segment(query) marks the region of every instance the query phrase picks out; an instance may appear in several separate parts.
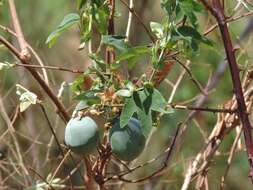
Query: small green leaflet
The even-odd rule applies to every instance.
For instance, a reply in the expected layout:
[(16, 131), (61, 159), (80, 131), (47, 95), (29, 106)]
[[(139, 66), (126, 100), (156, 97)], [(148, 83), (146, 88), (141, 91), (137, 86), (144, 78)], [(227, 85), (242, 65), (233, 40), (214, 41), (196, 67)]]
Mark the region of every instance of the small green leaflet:
[(74, 99), (78, 100), (87, 101), (85, 102), (89, 105), (98, 104), (100, 103), (100, 99), (97, 95), (96, 97), (96, 93), (100, 92), (97, 90), (88, 90), (86, 91), (85, 91), (75, 97)]
[(130, 90), (126, 89), (121, 89), (117, 91), (116, 94), (118, 96), (127, 97), (131, 97), (132, 93)]
[(108, 35), (103, 35), (101, 41), (104, 44), (112, 47), (121, 52), (125, 51), (128, 47), (129, 49), (129, 45), (124, 42), (125, 37), (124, 36)]
[(72, 117), (75, 117), (78, 112), (86, 109), (90, 107), (87, 102), (86, 100), (81, 100), (76, 106), (72, 114)]
[(167, 114), (167, 113), (171, 113), (171, 110), (167, 110), (166, 108), (167, 104), (166, 100), (164, 98), (157, 89), (153, 88), (153, 89), (148, 88), (150, 89), (145, 88), (144, 90), (136, 91), (134, 91), (132, 96), (126, 99), (126, 101), (121, 113), (120, 118), (120, 125), (121, 127), (125, 127), (130, 119), (133, 115), (135, 113), (137, 113), (138, 119), (140, 120), (143, 127), (144, 135), (147, 137), (152, 126), (152, 111), (154, 111)]
[(9, 69), (15, 66), (15, 64), (12, 64), (8, 62), (0, 62), (0, 70), (7, 69)]
[(78, 93), (82, 91), (82, 83), (83, 85), (85, 78), (84, 80), (84, 75), (81, 75), (77, 77), (76, 78), (71, 84), (71, 90), (76, 93)]
[(171, 15), (174, 11), (176, 7), (176, 1), (168, 0), (161, 0), (161, 7), (166, 10), (169, 15)]
[[(201, 12), (203, 8), (202, 7), (200, 3), (199, 3), (195, 0), (161, 0), (161, 7), (166, 10), (166, 11), (170, 18), (176, 17), (174, 18), (178, 21), (182, 19), (184, 17), (182, 16), (187, 16), (187, 20), (189, 20), (192, 25), (193, 26), (197, 26), (197, 18), (196, 13)], [(174, 15), (173, 16), (173, 17), (170, 16)]]
[(31, 104), (36, 104), (37, 100), (37, 95), (32, 92), (31, 92), (19, 84), (16, 84), (16, 94), (21, 97), (19, 98), (20, 102), (20, 112), (22, 112), (26, 110)]
[(46, 41), (46, 45), (47, 43), (49, 47), (53, 47), (52, 46), (56, 41), (59, 36), (65, 31), (71, 27), (73, 25), (79, 22), (80, 20), (80, 18), (78, 14), (74, 13), (69, 13), (71, 14), (66, 15), (60, 24), (55, 31), (52, 32), (48, 37)]
[(90, 40), (91, 36), (92, 24), (92, 17), (88, 11), (87, 11), (82, 14), (81, 25), (81, 35), (80, 44), (78, 49), (80, 50), (84, 49), (86, 42)]
[(118, 53), (116, 61), (116, 63), (127, 60), (128, 62), (128, 66), (130, 69), (134, 67), (139, 57), (140, 57), (144, 54), (149, 53), (151, 53), (151, 49), (145, 46), (140, 46), (132, 47), (127, 43), (124, 41), (125, 37), (123, 36), (107, 35), (103, 35), (102, 38), (101, 42), (104, 44), (114, 48)]
[(79, 10), (86, 4), (87, 0), (77, 0), (77, 9)]
[(189, 20), (192, 25), (192, 26), (196, 27), (197, 25), (197, 18), (195, 14), (195, 13), (200, 12), (201, 12), (202, 8), (202, 7), (199, 3), (194, 0), (177, 0), (177, 5), (176, 10), (177, 18), (179, 15), (183, 16), (187, 16)]
[(199, 43), (203, 43), (207, 45), (212, 46), (212, 42), (208, 39), (200, 34), (195, 28), (188, 26), (180, 26), (179, 28), (175, 29), (176, 30), (172, 32), (172, 37), (182, 39), (188, 42), (194, 51), (197, 51)]
[(126, 97), (131, 97), (133, 93), (135, 88), (132, 82), (130, 81), (126, 81), (125, 86), (126, 84), (125, 88), (121, 89), (119, 89), (116, 93), (117, 96)]
[(162, 24), (155, 22), (150, 22), (150, 27), (152, 32), (155, 34), (158, 39), (161, 39), (163, 36), (164, 34), (163, 30), (164, 32), (164, 28)]
[(76, 111), (80, 111), (85, 109), (89, 107), (89, 104), (88, 106), (87, 101), (83, 100), (82, 100), (76, 105), (75, 110)]
[(138, 114), (138, 119), (139, 119), (142, 126), (143, 133), (146, 138), (149, 136), (150, 131), (152, 127), (152, 118), (151, 111), (150, 111), (147, 113), (143, 111), (139, 110), (138, 109), (137, 116)]
[(99, 57), (99, 56), (94, 53), (90, 54), (89, 53), (89, 58), (93, 61), (93, 65), (94, 65), (96, 69), (100, 69), (101, 71), (105, 71), (106, 69), (106, 65), (104, 60)]
[(128, 48), (117, 57), (116, 61), (122, 61), (130, 59), (139, 57), (143, 55), (143, 54), (150, 53), (151, 51), (151, 49), (145, 46), (135, 46), (137, 47)]
[(122, 110), (122, 112), (120, 116), (120, 125), (122, 128), (126, 126), (128, 123), (128, 122), (133, 115), (137, 110), (137, 107), (134, 101), (133, 97), (129, 97), (131, 98), (126, 98), (125, 104)]
[(100, 34), (106, 34), (107, 32), (107, 22), (109, 14), (109, 10), (107, 6), (99, 6), (99, 8), (96, 4), (96, 7), (93, 3), (92, 10), (92, 12), (91, 10), (95, 23), (96, 27)]

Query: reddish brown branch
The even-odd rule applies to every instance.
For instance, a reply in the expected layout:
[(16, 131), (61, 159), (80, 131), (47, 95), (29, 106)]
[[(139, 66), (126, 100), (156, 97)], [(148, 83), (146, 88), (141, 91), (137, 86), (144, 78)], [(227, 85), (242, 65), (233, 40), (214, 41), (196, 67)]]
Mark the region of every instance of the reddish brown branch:
[(216, 19), (221, 33), (223, 42), (225, 49), (228, 62), (232, 79), (234, 91), (237, 100), (238, 108), (238, 114), (242, 123), (245, 141), (250, 167), (250, 171), (249, 175), (251, 179), (253, 183), (253, 144), (251, 130), (251, 126), (248, 115), (244, 97), (240, 79), (239, 72), (234, 52), (234, 50), (230, 35), (228, 29), (226, 19), (224, 12), (224, 10), (219, 0), (213, 0), (212, 2), (212, 6), (208, 4), (206, 0), (201, 0), (201, 1), (205, 6), (212, 14)]
[[(35, 78), (42, 88), (47, 94), (49, 96), (56, 106), (59, 112), (63, 117), (65, 121), (68, 121), (70, 118), (69, 114), (67, 113), (65, 108), (54, 93), (37, 72), (37, 71), (32, 68), (28, 67), (26, 67), (27, 69), (33, 76)], [(29, 61), (27, 61), (17, 49), (4, 38), (1, 35), (0, 37), (0, 43), (1, 43), (7, 47), (18, 59), (22, 64), (26, 64), (26, 65), (30, 64)]]
[(108, 21), (108, 33), (109, 35), (113, 35), (114, 33), (114, 21), (115, 5), (115, 0), (109, 0), (110, 12), (110, 13)]
[(39, 104), (39, 105), (43, 113), (43, 115), (44, 115), (50, 130), (54, 137), (56, 143), (60, 151), (60, 152), (64, 158), (65, 155), (64, 152), (60, 144), (60, 141), (59, 141), (52, 125), (47, 114), (45, 107), (40, 103)]
[[(108, 31), (108, 35), (114, 35), (114, 21), (115, 5), (115, 0), (109, 0), (109, 5), (108, 5), (110, 9), (110, 14), (109, 14), (107, 30)], [(115, 52), (108, 47), (106, 49), (106, 63), (109, 64), (113, 63), (115, 59)]]
[(25, 41), (23, 33), (21, 28), (20, 25), (18, 18), (18, 17), (15, 6), (14, 0), (10, 0), (8, 1), (9, 5), (10, 13), (14, 29), (16, 33), (17, 38), (21, 51), (26, 51), (27, 49), (26, 41)]
[[(22, 30), (19, 21), (15, 6), (14, 0), (9, 0), (9, 5), (10, 13), (15, 33), (21, 50), (20, 52), (11, 44), (1, 36), (0, 37), (0, 42), (4, 44), (20, 61), (23, 64), (30, 64), (30, 54), (27, 48), (27, 44), (24, 38)], [(42, 88), (48, 95), (54, 103), (56, 106), (59, 112), (66, 122), (70, 119), (70, 118), (63, 105), (59, 100), (54, 94), (53, 92), (43, 79), (38, 73), (37, 71), (32, 68), (28, 67), (25, 68), (30, 72), (40, 85)]]

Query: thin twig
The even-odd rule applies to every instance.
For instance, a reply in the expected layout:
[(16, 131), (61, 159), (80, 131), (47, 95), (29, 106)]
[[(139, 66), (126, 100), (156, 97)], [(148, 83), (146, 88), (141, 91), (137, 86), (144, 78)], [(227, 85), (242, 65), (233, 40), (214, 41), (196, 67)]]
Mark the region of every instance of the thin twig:
[(50, 189), (55, 190), (55, 189), (51, 184), (47, 182), (47, 180), (36, 171), (32, 168), (30, 166), (29, 170), (31, 171), (39, 177), (40, 179), (41, 180), (47, 184), (50, 188)]
[(31, 51), (38, 63), (41, 67), (43, 76), (47, 85), (49, 85), (49, 81), (47, 72), (45, 68), (45, 65), (42, 60), (37, 53), (33, 48), (32, 46), (27, 43), (28, 49)]
[(27, 67), (33, 68), (44, 69), (55, 70), (68, 72), (82, 74), (85, 72), (83, 71), (74, 69), (74, 70), (66, 68), (53, 66), (48, 66), (34, 65), (28, 64), (30, 65), (17, 63), (13, 66), (16, 67), (16, 66)]
[(55, 170), (53, 174), (52, 175), (51, 179), (49, 183), (51, 185), (52, 182), (55, 177), (59, 171), (61, 167), (67, 158), (70, 154), (71, 150), (69, 149), (67, 153), (66, 153), (61, 161), (58, 166)]
[(218, 113), (231, 113), (229, 114), (237, 113), (237, 109), (223, 109), (211, 108), (205, 107), (207, 108), (200, 107), (184, 106), (184, 105), (168, 104), (168, 107), (172, 107), (174, 109), (192, 110), (199, 111), (209, 112)]
[(129, 41), (130, 31), (132, 23), (133, 14), (131, 10), (130, 12), (130, 8), (132, 11), (134, 8), (134, 0), (130, 0), (129, 9), (129, 13), (127, 25), (126, 32), (126, 41)]
[[(245, 17), (250, 16), (253, 14), (253, 11), (249, 11), (251, 12), (248, 12), (238, 16), (226, 19), (226, 21), (227, 23), (236, 21), (240, 19)], [(210, 28), (205, 31), (203, 35), (205, 35), (205, 36), (212, 32), (214, 30), (218, 27), (218, 24), (214, 24), (214, 25), (210, 27)]]
[(133, 15), (137, 18), (138, 22), (142, 25), (144, 29), (153, 43), (155, 43), (156, 40), (155, 39), (152, 33), (148, 28), (143, 22), (139, 15), (136, 13), (135, 9), (130, 7), (124, 0), (120, 0), (128, 9), (129, 11), (133, 13)]
[(198, 80), (194, 77), (189, 68), (185, 65), (177, 58), (173, 56), (172, 59), (173, 59), (183, 67), (186, 71), (190, 77), (190, 78), (200, 91), (203, 95), (207, 95), (207, 93)]
[(57, 145), (63, 157), (65, 156), (64, 152), (58, 139), (54, 130), (53, 126), (52, 126), (50, 121), (46, 112), (46, 110), (42, 104), (40, 102), (39, 105), (42, 111), (44, 116), (45, 116), (46, 120), (51, 132), (53, 135)]
[(233, 158), (236, 151), (236, 148), (241, 136), (242, 131), (242, 127), (240, 127), (240, 129), (239, 134), (238, 132), (231, 148), (228, 159), (227, 160), (227, 165), (224, 173), (222, 177), (221, 178), (220, 186), (220, 190), (223, 190), (224, 188), (226, 178), (228, 174), (228, 172), (230, 168), (232, 161)]

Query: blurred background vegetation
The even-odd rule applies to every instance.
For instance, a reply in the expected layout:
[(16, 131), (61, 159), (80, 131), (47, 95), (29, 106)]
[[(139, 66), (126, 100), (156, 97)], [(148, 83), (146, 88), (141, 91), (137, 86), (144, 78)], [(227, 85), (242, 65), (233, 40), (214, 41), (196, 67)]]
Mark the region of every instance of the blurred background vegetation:
[[(21, 24), (25, 37), (30, 44), (38, 53), (46, 65), (85, 70), (91, 63), (87, 55), (87, 49), (79, 51), (80, 36), (78, 28), (74, 27), (62, 35), (52, 48), (48, 48), (45, 42), (47, 37), (56, 27), (67, 13), (76, 12), (76, 6), (74, 1), (59, 0), (55, 1), (47, 0), (19, 0), (16, 4)], [(36, 169), (43, 176), (47, 176), (59, 163), (59, 151), (52, 140), (52, 136), (39, 107), (35, 105), (30, 107), (25, 113), (19, 113), (18, 117), (14, 124), (18, 140), (21, 145), (21, 150), (25, 164)], [(210, 113), (199, 113), (191, 123), (182, 143), (181, 150), (174, 153), (168, 167), (163, 173), (162, 177), (147, 184), (125, 184), (126, 189), (164, 189), (168, 190), (180, 189), (188, 165), (202, 147), (204, 141), (196, 123), (198, 123), (205, 134), (209, 134), (217, 120), (217, 115)], [(0, 70), (0, 96), (8, 115), (12, 117), (19, 102), (15, 86), (18, 82), (39, 96), (46, 106), (48, 115), (55, 128), (57, 136), (62, 143), (65, 125), (58, 117), (49, 99), (29, 73), (20, 67)], [(214, 43), (214, 47), (201, 46), (197, 54), (191, 57), (191, 71), (204, 87), (211, 75), (219, 67), (220, 63), (224, 61), (225, 55), (221, 38), (217, 29), (208, 36)], [(141, 163), (156, 156), (163, 151), (174, 134), (177, 124), (185, 119), (189, 111), (175, 110), (174, 113), (163, 117), (161, 125), (156, 131), (145, 151), (137, 161)], [(251, 67), (253, 58), (252, 36), (251, 34), (242, 40), (240, 38), (251, 18), (247, 17), (229, 24), (229, 28), (235, 44), (240, 48), (237, 53), (237, 60), (241, 69)], [(227, 178), (225, 190), (251, 190), (253, 186), (248, 178), (248, 164), (246, 154), (243, 150), (236, 154)], [(226, 161), (235, 136), (234, 131), (227, 136), (219, 150), (221, 154), (213, 160), (209, 174), (209, 181), (210, 189), (217, 189), (226, 166)], [(232, 85), (229, 71), (227, 68), (220, 78), (216, 86), (209, 95), (205, 106), (216, 108), (225, 103), (233, 96)], [(161, 22), (166, 12), (160, 8), (160, 1), (139, 0), (134, 2), (136, 11), (148, 26), (151, 21)], [(200, 93), (186, 73), (172, 101), (176, 103), (188, 102), (190, 106)], [(64, 81), (71, 83), (79, 74), (51, 70), (47, 70), (50, 81), (50, 86), (56, 94)], [(140, 45), (149, 43), (149, 38), (134, 18), (129, 41), (134, 45)], [(116, 34), (124, 34), (129, 11), (117, 0), (116, 9), (121, 15), (115, 19)], [(7, 2), (4, 2), (0, 9), (0, 24), (11, 27)], [(198, 15), (200, 25), (198, 30), (203, 33), (213, 22), (205, 11)], [(66, 87), (62, 99), (71, 114), (77, 102), (73, 100), (71, 91)], [(11, 160), (13, 152), (8, 149), (12, 147), (10, 138), (0, 138), (1, 151), (7, 146), (8, 153), (0, 164), (6, 160)], [(0, 46), (0, 62), (7, 61), (11, 63), (16, 62), (15, 58), (2, 46)], [(167, 79), (174, 83), (182, 69), (179, 65), (175, 64)], [(132, 71), (135, 76), (139, 76), (145, 68), (147, 59), (142, 59)], [(22, 176), (16, 174), (8, 179), (11, 188), (21, 190), (13, 180), (21, 180)], [(166, 81), (160, 87), (164, 96), (168, 98), (172, 90)], [(142, 175), (159, 166), (159, 161), (153, 166), (141, 169), (133, 177)], [(232, 13), (237, 1), (226, 1), (228, 15)], [(7, 129), (4, 120), (0, 116), (0, 134), (4, 134)], [(65, 164), (61, 175), (70, 171), (72, 167), (70, 162)], [(14, 39), (7, 33), (0, 29), (0, 34), (10, 40)], [(1, 165), (0, 174), (4, 172)], [(240, 15), (244, 12), (241, 7)], [(52, 146), (48, 147), (49, 142)]]

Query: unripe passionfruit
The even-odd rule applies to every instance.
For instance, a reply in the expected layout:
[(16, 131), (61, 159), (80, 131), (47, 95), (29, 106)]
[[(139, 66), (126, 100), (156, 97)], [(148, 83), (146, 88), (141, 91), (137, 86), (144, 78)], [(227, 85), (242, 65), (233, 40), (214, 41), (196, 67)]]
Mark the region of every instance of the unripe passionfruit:
[(88, 154), (92, 152), (97, 145), (97, 144), (99, 137), (98, 129), (97, 125), (93, 119), (87, 116), (81, 118), (80, 117), (72, 118), (68, 123), (65, 129), (65, 142), (73, 152), (80, 154)]
[(136, 118), (131, 118), (128, 123), (124, 128), (121, 128), (120, 125), (119, 121), (116, 122), (110, 130), (109, 139), (110, 137), (110, 143), (112, 151), (115, 155), (115, 156), (121, 160), (126, 161), (131, 161), (138, 157), (144, 149), (146, 140), (144, 135), (143, 134), (139, 120), (135, 119)]

